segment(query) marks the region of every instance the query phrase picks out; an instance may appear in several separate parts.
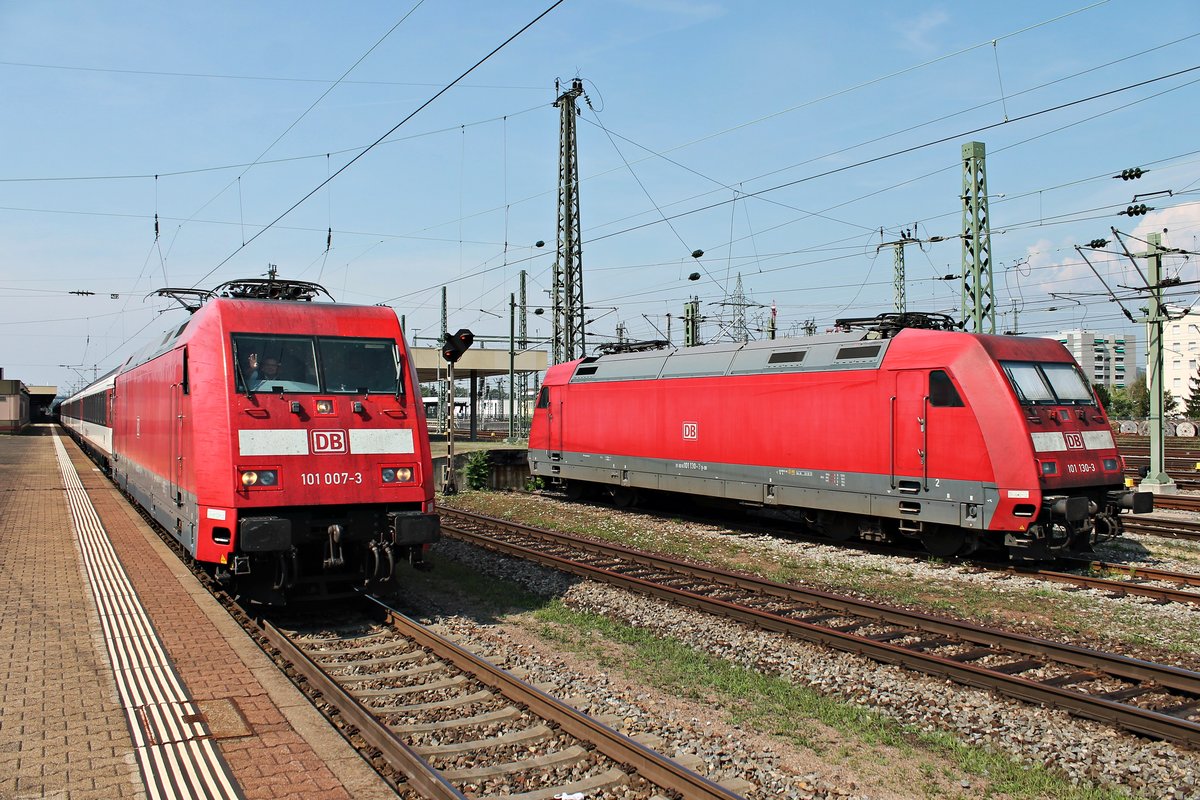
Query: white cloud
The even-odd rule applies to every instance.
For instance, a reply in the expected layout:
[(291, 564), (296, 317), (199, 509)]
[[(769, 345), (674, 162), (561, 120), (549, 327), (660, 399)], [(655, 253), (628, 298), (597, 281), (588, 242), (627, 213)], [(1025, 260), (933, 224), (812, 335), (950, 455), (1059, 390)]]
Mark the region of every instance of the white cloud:
[(941, 47), (941, 43), (932, 41), (932, 34), (947, 23), (950, 18), (944, 11), (934, 10), (922, 13), (914, 20), (905, 20), (901, 32), (902, 38), (908, 49), (923, 53), (933, 52)]

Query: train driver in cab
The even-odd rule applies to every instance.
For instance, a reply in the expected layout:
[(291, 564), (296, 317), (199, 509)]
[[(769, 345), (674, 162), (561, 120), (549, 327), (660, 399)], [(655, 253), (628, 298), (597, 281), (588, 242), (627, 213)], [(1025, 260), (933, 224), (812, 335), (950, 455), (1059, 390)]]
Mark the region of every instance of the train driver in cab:
[(252, 369), (249, 380), (251, 386), (256, 389), (281, 380), (280, 371), (282, 365), (280, 359), (268, 356), (259, 361), (257, 354), (249, 354), (249, 364)]

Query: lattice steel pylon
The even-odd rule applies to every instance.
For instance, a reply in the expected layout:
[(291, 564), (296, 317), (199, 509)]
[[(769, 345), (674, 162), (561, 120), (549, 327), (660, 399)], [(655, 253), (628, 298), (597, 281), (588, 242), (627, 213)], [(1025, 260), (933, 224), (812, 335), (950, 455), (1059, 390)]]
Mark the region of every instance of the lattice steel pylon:
[(553, 275), (553, 336), (552, 357), (555, 364), (585, 356), (584, 306), (576, 126), (576, 99), (583, 94), (582, 79), (572, 80), (572, 87), (557, 98), (554, 105), (560, 109), (560, 144), (556, 257)]
[(995, 334), (995, 305), (992, 280), (993, 276), (990, 254), (990, 228), (985, 163), (985, 145), (981, 142), (968, 142), (962, 146), (963, 182), (962, 199), (963, 203), (962, 266), (962, 305), (964, 329), (977, 333)]

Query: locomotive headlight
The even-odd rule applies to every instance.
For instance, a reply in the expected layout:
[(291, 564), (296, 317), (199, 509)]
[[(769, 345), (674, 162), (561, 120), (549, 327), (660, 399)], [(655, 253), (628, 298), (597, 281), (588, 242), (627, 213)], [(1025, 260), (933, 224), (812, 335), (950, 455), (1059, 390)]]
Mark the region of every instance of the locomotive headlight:
[(1118, 463), (1117, 459), (1113, 458), (1107, 458), (1103, 460), (1103, 467), (1105, 471), (1118, 471)]
[(402, 483), (413, 481), (413, 469), (410, 467), (384, 467), (381, 472), (382, 479), (385, 484)]
[(316, 400), (316, 412), (319, 414), (333, 414), (333, 401), (328, 399)]
[(1043, 461), (1041, 464), (1041, 469), (1042, 475), (1056, 475), (1058, 472), (1058, 466), (1056, 461)]
[(241, 484), (247, 488), (255, 486), (272, 487), (278, 485), (278, 472), (275, 470), (246, 470), (241, 472), (240, 477)]

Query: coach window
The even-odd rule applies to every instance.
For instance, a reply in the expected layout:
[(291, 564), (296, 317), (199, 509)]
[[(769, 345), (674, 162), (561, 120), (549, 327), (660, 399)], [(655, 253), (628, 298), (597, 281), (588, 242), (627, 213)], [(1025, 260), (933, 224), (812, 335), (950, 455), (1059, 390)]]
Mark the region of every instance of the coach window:
[(963, 407), (964, 404), (955, 386), (947, 373), (941, 370), (935, 370), (930, 372), (929, 381), (929, 390), (930, 404), (935, 407)]

